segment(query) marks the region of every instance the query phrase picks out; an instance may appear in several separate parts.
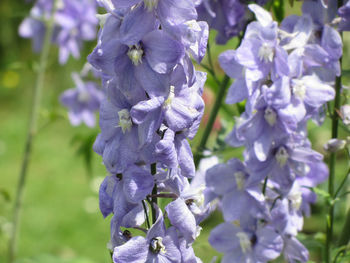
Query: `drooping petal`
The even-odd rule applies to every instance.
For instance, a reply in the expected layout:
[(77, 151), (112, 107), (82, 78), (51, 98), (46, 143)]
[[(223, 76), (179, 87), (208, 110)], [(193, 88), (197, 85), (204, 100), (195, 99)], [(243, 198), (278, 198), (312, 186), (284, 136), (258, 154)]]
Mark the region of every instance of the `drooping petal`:
[(147, 241), (144, 237), (138, 236), (132, 238), (122, 246), (118, 246), (114, 248), (113, 257), (113, 261), (116, 263), (125, 263), (129, 262), (140, 263), (144, 263), (147, 256), (149, 250), (148, 246)]
[(192, 242), (195, 240), (196, 236), (196, 223), (195, 219), (193, 215), (188, 208), (185, 202), (182, 198), (177, 198), (176, 200), (168, 204), (165, 208), (165, 210), (172, 225), (174, 226), (181, 232), (188, 242)]

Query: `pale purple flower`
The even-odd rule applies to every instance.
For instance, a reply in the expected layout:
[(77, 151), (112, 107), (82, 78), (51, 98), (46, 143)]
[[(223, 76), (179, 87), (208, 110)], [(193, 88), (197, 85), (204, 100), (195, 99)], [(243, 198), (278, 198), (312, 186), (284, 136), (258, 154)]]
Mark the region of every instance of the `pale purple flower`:
[[(219, 164), (209, 169), (208, 170), (205, 177), (207, 187), (216, 195), (222, 198), (222, 210), (225, 221), (236, 221), (248, 216), (252, 216), (262, 218), (267, 217), (267, 213), (265, 204), (265, 200), (261, 190), (259, 182), (250, 179), (254, 176), (249, 174), (247, 169), (243, 163), (237, 159), (231, 159), (225, 164)], [(249, 206), (249, 211), (245, 210)]]
[(54, 16), (55, 18), (55, 22), (59, 28), (57, 35), (56, 42), (59, 47), (59, 63), (64, 64), (68, 59), (69, 55), (72, 55), (76, 59), (80, 57), (80, 51), (83, 41), (94, 40), (96, 37), (96, 28), (98, 21), (95, 15), (96, 13), (96, 5), (95, 0), (62, 0), (61, 4), (62, 4)]
[(242, 222), (242, 226), (235, 225), (227, 222), (219, 225), (212, 231), (209, 240), (210, 244), (218, 251), (224, 253), (221, 263), (242, 262), (265, 263), (278, 257), (282, 251), (283, 247), (283, 238), (277, 233), (273, 227), (269, 225), (265, 226), (264, 225), (246, 224), (249, 222)]
[(165, 229), (165, 226), (163, 216), (159, 208), (157, 208), (158, 212), (157, 220), (153, 226), (148, 231), (146, 237), (138, 236), (133, 237), (123, 245), (114, 248), (113, 257), (114, 263), (144, 262), (153, 262), (176, 263), (181, 263), (181, 254), (178, 245), (177, 234), (174, 228)]
[(102, 101), (104, 97), (104, 93), (99, 89), (98, 85), (94, 82), (88, 81), (89, 82), (84, 82), (77, 73), (73, 73), (72, 76), (76, 86), (76, 88), (67, 90), (61, 95), (60, 100), (63, 105), (69, 109), (68, 115), (70, 121), (72, 125), (76, 126), (83, 122), (89, 127), (95, 127), (95, 113), (99, 108)]

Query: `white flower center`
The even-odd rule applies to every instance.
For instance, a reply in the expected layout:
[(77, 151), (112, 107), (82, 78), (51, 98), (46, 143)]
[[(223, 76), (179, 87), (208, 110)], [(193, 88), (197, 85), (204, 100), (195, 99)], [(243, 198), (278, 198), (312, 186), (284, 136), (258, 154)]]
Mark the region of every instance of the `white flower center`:
[(167, 252), (165, 251), (165, 247), (162, 242), (162, 237), (156, 237), (152, 239), (150, 243), (150, 249), (152, 252), (157, 254), (161, 252), (163, 253)]
[(258, 54), (260, 60), (266, 62), (264, 63), (272, 62), (274, 57), (274, 48), (270, 46), (266, 43), (263, 43), (259, 49)]
[(240, 190), (242, 190), (244, 186), (245, 181), (245, 177), (243, 172), (239, 171), (240, 172), (235, 172), (234, 174), (236, 182), (237, 188)]
[(291, 202), (292, 206), (295, 210), (299, 210), (300, 207), (302, 203), (302, 193), (299, 191), (295, 191), (291, 192), (288, 196), (288, 198)]
[(87, 91), (83, 90), (85, 91), (81, 91), (78, 93), (78, 97), (77, 98), (80, 103), (87, 103), (90, 99), (90, 95)]
[(239, 232), (235, 235), (238, 237), (241, 248), (243, 253), (245, 254), (245, 253), (250, 251), (251, 249), (251, 243), (248, 235), (244, 232)]
[(292, 88), (293, 94), (301, 99), (304, 99), (305, 98), (306, 90), (306, 86), (305, 86), (303, 81), (301, 80), (296, 80), (295, 79), (294, 84)]
[(136, 66), (142, 63), (143, 50), (141, 48), (137, 47), (131, 47), (127, 53), (128, 56), (134, 65)]
[(283, 146), (279, 148), (275, 156), (276, 159), (280, 166), (283, 167), (286, 163), (289, 157), (289, 155), (286, 149)]
[(158, 4), (158, 0), (144, 0), (144, 4), (148, 11), (152, 11)]
[(169, 109), (173, 99), (174, 99), (175, 95), (174, 89), (176, 88), (174, 86), (170, 86), (169, 94), (168, 97), (164, 103), (164, 107), (165, 109)]
[(121, 127), (124, 134), (127, 130), (128, 132), (130, 131), (132, 126), (132, 122), (131, 120), (129, 111), (127, 109), (123, 109), (118, 112), (119, 120), (118, 128), (119, 127)]
[(277, 115), (275, 111), (269, 107), (267, 108), (266, 109), (264, 115), (265, 120), (267, 121), (270, 126), (272, 126), (276, 123)]

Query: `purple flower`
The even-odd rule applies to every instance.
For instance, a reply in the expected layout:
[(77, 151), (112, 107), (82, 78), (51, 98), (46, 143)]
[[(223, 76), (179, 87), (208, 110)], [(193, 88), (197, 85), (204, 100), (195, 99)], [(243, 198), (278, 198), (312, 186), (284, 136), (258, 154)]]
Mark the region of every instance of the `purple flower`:
[(118, 9), (123, 8), (129, 8), (133, 6), (138, 4), (142, 5), (142, 1), (145, 9), (150, 13), (155, 12), (154, 15), (158, 17), (163, 25), (171, 25), (169, 26), (180, 24), (190, 20), (195, 20), (197, 17), (197, 15), (193, 1), (181, 0), (121, 0), (112, 0), (113, 3)]
[(210, 28), (216, 29), (218, 32), (216, 39), (217, 44), (224, 44), (231, 38), (238, 35), (241, 31), (246, 23), (246, 19), (245, 16), (246, 12), (246, 8), (240, 1), (236, 0), (224, 0), (216, 1), (206, 0), (202, 0), (200, 5), (196, 7), (197, 9), (199, 20), (203, 20), (208, 22)]
[(316, 1), (312, 0), (304, 0), (303, 7), (302, 5), (302, 10), (304, 14), (309, 14), (312, 18), (314, 22), (317, 31), (318, 30), (322, 30), (322, 27), (326, 24), (332, 22), (336, 15), (337, 11), (337, 1), (328, 1), (328, 6), (324, 4), (321, 0)]
[(289, 135), (297, 129), (298, 123), (305, 117), (305, 110), (301, 103), (297, 101), (291, 101), (291, 95), (289, 83), (289, 79), (286, 77), (278, 80), (270, 88), (265, 85), (262, 88), (262, 95), (251, 101), (249, 105), (251, 112), (247, 112), (240, 118), (232, 135), (227, 139), (230, 143), (232, 136), (236, 136), (241, 141), (246, 141), (253, 144), (254, 152), (258, 160), (262, 161), (266, 160), (269, 151), (274, 142), (276, 143)]
[(96, 13), (96, 5), (94, 0), (62, 0), (62, 4), (55, 15), (55, 21), (60, 30), (57, 35), (56, 42), (60, 48), (59, 53), (59, 62), (62, 64), (66, 63), (70, 54), (75, 58), (80, 58), (80, 51), (83, 41), (92, 40), (96, 38), (96, 28), (98, 21), (95, 15)]
[(72, 76), (76, 86), (76, 88), (67, 90), (61, 95), (60, 100), (63, 105), (69, 109), (69, 114), (68, 112), (69, 119), (72, 125), (76, 126), (83, 122), (90, 127), (95, 127), (95, 113), (99, 108), (104, 96), (103, 92), (99, 90), (97, 84), (93, 82), (86, 82), (85, 84), (77, 73), (73, 73)]
[(62, 64), (66, 63), (70, 54), (79, 59), (83, 41), (92, 40), (96, 38), (96, 28), (98, 21), (95, 15), (96, 13), (96, 4), (94, 0), (61, 0), (57, 5), (57, 11), (53, 14), (51, 14), (54, 0), (38, 0), (32, 9), (30, 16), (23, 21), (19, 29), (19, 34), (23, 37), (28, 38), (32, 38), (34, 51), (38, 52), (41, 50), (46, 30), (45, 22), (51, 19), (51, 15), (54, 15), (54, 35), (51, 41), (59, 46), (59, 62)]
[(245, 224), (241, 226), (238, 226), (231, 223), (222, 223), (215, 228), (211, 233), (209, 240), (210, 244), (218, 251), (224, 253), (221, 263), (238, 262), (249, 262), (264, 263), (277, 258), (282, 251), (283, 247), (283, 238), (269, 225), (266, 226), (262, 225), (258, 226)]
[(268, 180), (276, 183), (275, 188), (282, 194), (287, 194), (290, 190), (296, 177), (302, 177), (309, 173), (311, 168), (314, 167), (322, 161), (323, 157), (321, 154), (309, 148), (309, 146), (294, 142), (295, 138), (291, 137), (287, 141), (274, 145), (270, 150), (266, 161), (262, 162), (257, 160), (253, 153), (251, 153), (252, 149), (247, 153), (248, 156), (247, 165), (254, 176), (252, 179), (259, 180), (263, 180), (268, 174)]
[(339, 30), (344, 31), (349, 31), (350, 29), (350, 2), (347, 2), (347, 3), (338, 9), (338, 14), (342, 19), (339, 25)]
[[(142, 139), (139, 134), (143, 135), (144, 134), (142, 126), (135, 125), (132, 121), (130, 114), (131, 106), (130, 102), (123, 95), (118, 89), (113, 81), (110, 81), (107, 90), (107, 98), (102, 103), (100, 110), (100, 122), (101, 132), (97, 138), (94, 145), (94, 150), (99, 154), (103, 156), (103, 161), (109, 172), (113, 174), (122, 173), (130, 164), (135, 163), (148, 164), (153, 163), (152, 145), (144, 145)], [(157, 141), (157, 136), (155, 133), (153, 139)], [(146, 127), (148, 122), (145, 122)]]
[(42, 20), (50, 19), (53, 1), (49, 0), (38, 0), (33, 7), (30, 12), (30, 16), (24, 19), (21, 24), (19, 28), (19, 36), (26, 38), (31, 38), (33, 43), (33, 49), (36, 53), (41, 51), (46, 29), (45, 25)]
[(113, 259), (115, 263), (144, 262), (153, 262), (176, 263), (181, 263), (181, 254), (178, 245), (177, 235), (174, 228), (170, 228), (166, 230), (162, 213), (158, 207), (158, 215), (157, 220), (153, 226), (148, 231), (146, 237), (139, 236), (133, 237), (123, 245), (114, 248)]
[(118, 18), (111, 15), (108, 18), (104, 27), (99, 36), (99, 44), (88, 58), (91, 64), (98, 69), (111, 76), (114, 76), (118, 86), (128, 98), (133, 97), (139, 91), (141, 87), (147, 92), (150, 97), (162, 95), (166, 94), (167, 88), (168, 75), (184, 55), (184, 46), (163, 30), (157, 29), (158, 24), (152, 13), (146, 11), (142, 4), (125, 15), (122, 21)]
[[(225, 221), (240, 221), (243, 217), (251, 216), (263, 218), (267, 216), (267, 215), (264, 197), (261, 191), (260, 184), (251, 180), (252, 175), (249, 175), (247, 169), (243, 163), (237, 159), (231, 159), (225, 164), (219, 164), (209, 169), (208, 170), (205, 177), (207, 187), (216, 195), (222, 197), (222, 210)], [(249, 212), (245, 209), (249, 206)]]
[(255, 14), (258, 21), (250, 23), (247, 28), (244, 38), (240, 46), (236, 51), (235, 56), (237, 63), (245, 67), (246, 79), (250, 81), (257, 81), (266, 78), (270, 73), (272, 80), (284, 76), (288, 76), (289, 70), (287, 61), (288, 59), (288, 54), (278, 43), (277, 34), (278, 32), (277, 23), (273, 21), (271, 15), (262, 8), (257, 5), (249, 5), (249, 7)]

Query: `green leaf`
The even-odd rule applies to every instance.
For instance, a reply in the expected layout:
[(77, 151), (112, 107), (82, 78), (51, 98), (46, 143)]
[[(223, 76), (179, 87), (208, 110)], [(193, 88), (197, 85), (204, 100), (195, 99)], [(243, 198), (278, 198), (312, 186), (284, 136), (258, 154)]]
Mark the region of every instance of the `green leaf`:
[(319, 196), (320, 196), (326, 199), (330, 199), (331, 198), (330, 194), (326, 191), (322, 189), (315, 187), (311, 187), (309, 188), (308, 186), (308, 188)]
[(94, 130), (88, 134), (77, 134), (72, 138), (71, 143), (77, 145), (77, 147), (76, 154), (82, 157), (84, 161), (85, 166), (87, 173), (87, 174), (90, 178), (92, 174), (92, 164), (93, 148), (93, 144), (98, 133)]
[(10, 195), (7, 190), (6, 190), (2, 188), (0, 188), (0, 197), (1, 195), (4, 199), (4, 200), (8, 202), (12, 200), (11, 199)]

